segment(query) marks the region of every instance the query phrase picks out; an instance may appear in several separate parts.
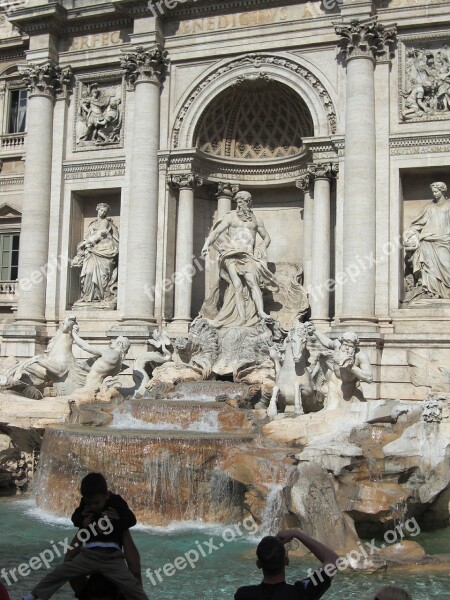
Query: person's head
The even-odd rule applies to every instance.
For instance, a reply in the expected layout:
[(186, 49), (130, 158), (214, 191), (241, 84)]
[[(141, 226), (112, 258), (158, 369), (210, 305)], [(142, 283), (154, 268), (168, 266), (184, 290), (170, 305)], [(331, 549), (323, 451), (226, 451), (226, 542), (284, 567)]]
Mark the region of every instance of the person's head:
[(105, 508), (109, 495), (108, 486), (106, 480), (102, 474), (93, 472), (85, 476), (81, 482), (80, 488), (80, 492), (86, 505), (86, 509), (93, 512), (100, 512)]
[(313, 322), (307, 321), (305, 324), (306, 332), (307, 330), (308, 335), (312, 336), (314, 334), (315, 330), (315, 326)]
[(445, 183), (441, 182), (435, 182), (430, 185), (430, 187), (433, 195), (435, 199), (439, 199), (444, 196), (445, 196), (445, 192), (447, 191), (447, 186)]
[(242, 207), (243, 208), (251, 208), (252, 206), (252, 197), (250, 193), (246, 191), (240, 191), (234, 196), (234, 200), (236, 203), (238, 208)]
[(110, 345), (112, 346), (110, 347), (120, 350), (124, 357), (127, 353), (130, 347), (130, 343), (129, 339), (123, 336), (118, 336), (114, 341), (113, 339)]
[(406, 589), (395, 586), (387, 585), (377, 591), (374, 597), (374, 600), (413, 600), (411, 595)]
[(106, 203), (99, 203), (96, 208), (98, 216), (101, 218), (105, 218), (106, 217), (110, 210), (110, 205)]
[(285, 568), (289, 563), (288, 555), (282, 542), (277, 538), (273, 536), (266, 536), (259, 543), (256, 550), (257, 558), (256, 564), (258, 568), (262, 569), (264, 576), (274, 576), (282, 574)]
[(349, 353), (354, 353), (357, 349), (359, 344), (359, 340), (358, 335), (354, 332), (345, 332), (339, 339), (341, 343), (341, 348)]

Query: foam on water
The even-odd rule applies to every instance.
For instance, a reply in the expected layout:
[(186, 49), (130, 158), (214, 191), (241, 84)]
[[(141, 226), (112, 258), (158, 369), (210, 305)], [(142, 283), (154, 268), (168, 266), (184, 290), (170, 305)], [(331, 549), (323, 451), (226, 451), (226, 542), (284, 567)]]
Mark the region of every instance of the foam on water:
[(56, 526), (64, 528), (74, 528), (70, 518), (58, 515), (55, 514), (38, 507), (34, 499), (30, 499), (25, 501), (24, 502), (24, 514), (30, 518), (35, 519), (44, 523), (51, 526)]
[(162, 430), (169, 431), (186, 431), (209, 432), (214, 433), (220, 431), (218, 420), (218, 411), (213, 411), (207, 412), (202, 418), (189, 424), (187, 428), (178, 423), (169, 423), (161, 421), (151, 423), (134, 417), (128, 413), (116, 411), (113, 415), (113, 421), (109, 427), (112, 429), (134, 429), (154, 431)]
[(193, 395), (185, 394), (180, 397), (171, 397), (170, 400), (175, 402), (179, 401), (180, 402), (192, 401), (208, 403), (212, 403), (216, 401), (216, 396), (200, 395)]
[[(236, 524), (225, 525), (222, 523), (206, 523), (200, 519), (195, 520), (179, 521), (174, 521), (164, 526), (151, 526), (140, 523), (133, 527), (133, 531), (137, 530), (146, 533), (158, 535), (174, 535), (182, 533), (195, 533), (221, 536), (225, 530), (232, 529)], [(38, 521), (46, 525), (67, 529), (73, 529), (74, 527), (70, 518), (61, 516), (36, 506), (36, 502), (33, 497), (28, 499), (22, 499), (15, 505), (22, 510), (25, 516)], [(256, 542), (258, 538), (249, 535), (244, 535), (239, 537)], [(241, 530), (245, 532), (245, 528), (241, 526)]]

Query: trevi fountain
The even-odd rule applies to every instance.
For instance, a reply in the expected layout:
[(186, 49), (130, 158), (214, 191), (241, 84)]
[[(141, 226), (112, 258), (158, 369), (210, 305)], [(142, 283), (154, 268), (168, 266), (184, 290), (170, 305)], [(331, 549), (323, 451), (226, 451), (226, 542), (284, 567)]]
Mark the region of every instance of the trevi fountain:
[[(0, 518), (2, 522), (2, 564), (7, 570), (73, 532), (68, 518), (78, 502), (80, 479), (91, 470), (104, 473), (112, 490), (124, 496), (139, 519), (133, 536), (141, 552), (145, 588), (151, 598), (225, 598), (257, 574), (254, 564), (255, 541), (282, 528), (298, 527), (349, 559), (332, 592), (337, 599), (373, 597), (371, 590), (393, 581), (409, 587), (415, 599), (449, 598), (450, 424), (450, 143), (450, 43), (448, 3), (434, 0), (247, 1), (216, 3), (200, 0), (140, 1), (33, 0), (13, 3), (0, 14), (0, 268)], [(216, 537), (225, 541), (231, 530), (234, 539), (184, 572), (155, 583), (152, 570)], [(43, 574), (33, 570), (28, 578), (13, 582), (12, 594), (18, 596)], [(288, 551), (307, 568), (314, 563), (299, 543)]]
[[(302, 527), (322, 540), (330, 539), (338, 552), (351, 557), (351, 568), (370, 572), (412, 564), (431, 569), (448, 568), (448, 556), (428, 556), (418, 543), (398, 535), (397, 543), (365, 556), (356, 551), (363, 540), (411, 522), (430, 530), (448, 525), (449, 498), (450, 370), (411, 351), (408, 361), (412, 382), (430, 388), (425, 401), (366, 399), (364, 391), (374, 381), (374, 368), (355, 331), (345, 331), (331, 339), (308, 320), (308, 295), (297, 272), (286, 287), (286, 302), (275, 319), (265, 309), (262, 288), (277, 292), (281, 284), (268, 267), (266, 251), (271, 241), (263, 221), (253, 213), (251, 193), (236, 190), (234, 197), (236, 207), (215, 224), (202, 247), (204, 255), (215, 248), (220, 279), (185, 336), (171, 337), (166, 331), (155, 329), (146, 349), (127, 365), (130, 341), (122, 335), (99, 347), (84, 341), (75, 313), (65, 319), (43, 353), (10, 365), (2, 374), (1, 420), (23, 427), (45, 428), (33, 489), (39, 507), (59, 515), (69, 515), (77, 499), (79, 479), (90, 470), (105, 473), (113, 488), (129, 498), (142, 525), (166, 527), (175, 523), (230, 524), (251, 517), (266, 532), (285, 526)], [(449, 235), (447, 187), (439, 181), (430, 185), (435, 198), (413, 222), (403, 237), (424, 297), (442, 295), (450, 286), (450, 252), (444, 242)], [(102, 223), (99, 208), (99, 227), (91, 227), (81, 249), (94, 239), (99, 244), (117, 235), (107, 220)], [(114, 254), (109, 243), (105, 248), (110, 258), (95, 265), (101, 280), (109, 283)], [(11, 459), (6, 464), (19, 487), (28, 485), (29, 475)], [(86, 361), (75, 359), (76, 346), (91, 355)], [(22, 462), (33, 463), (34, 453), (23, 453)], [(84, 262), (98, 260), (86, 251)], [(83, 266), (84, 281), (88, 278), (88, 268)], [(7, 441), (8, 427), (1, 437)]]

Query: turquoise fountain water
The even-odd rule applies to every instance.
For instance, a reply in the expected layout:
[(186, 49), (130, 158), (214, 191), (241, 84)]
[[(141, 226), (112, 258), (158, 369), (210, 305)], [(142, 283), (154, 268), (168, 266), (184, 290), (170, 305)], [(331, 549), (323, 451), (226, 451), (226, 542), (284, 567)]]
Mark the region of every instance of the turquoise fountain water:
[[(112, 426), (106, 429), (70, 427), (57, 428), (47, 431), (42, 451), (40, 470), (33, 493), (38, 499), (39, 509), (34, 498), (0, 499), (0, 520), (2, 527), (0, 566), (8, 572), (48, 549), (58, 547), (63, 540), (72, 538), (74, 530), (67, 516), (77, 501), (79, 480), (88, 470), (102, 470), (107, 476), (113, 489), (124, 495), (135, 510), (142, 524), (132, 531), (141, 554), (145, 589), (151, 599), (168, 600), (216, 600), (232, 598), (237, 587), (260, 580), (260, 574), (255, 565), (255, 546), (261, 536), (284, 524), (278, 500), (282, 484), (268, 481), (268, 495), (260, 526), (242, 526), (245, 517), (243, 491), (222, 468), (228, 452), (240, 446), (244, 452), (255, 441), (245, 412), (232, 412), (223, 404), (191, 398), (173, 403), (163, 401), (150, 406), (146, 403), (127, 403), (117, 410)], [(389, 583), (404, 585), (412, 592), (414, 600), (450, 598), (449, 574), (441, 570), (415, 572), (413, 566), (371, 575), (351, 571), (340, 573), (328, 597), (337, 600), (372, 598), (377, 588)], [(422, 534), (415, 539), (429, 552), (450, 553), (448, 529), (435, 534)], [(41, 568), (15, 580), (11, 575), (11, 598), (21, 597), (46, 571)], [(188, 553), (199, 558), (192, 565), (157, 579), (156, 571)], [(288, 575), (292, 581), (306, 576), (308, 568), (318, 566), (316, 561), (292, 557)], [(62, 599), (73, 598), (71, 591), (67, 586), (57, 594)], [(240, 532), (233, 527), (240, 522)]]
[[(224, 543), (223, 547), (200, 559), (195, 565), (195, 569), (188, 568), (153, 585), (151, 579), (144, 576), (144, 587), (151, 600), (231, 600), (237, 587), (246, 583), (259, 581), (260, 573), (255, 566), (254, 555), (257, 540), (250, 536), (239, 538), (229, 542), (222, 542), (226, 527), (203, 526), (199, 523), (179, 525), (161, 529), (140, 527), (134, 529), (133, 535), (140, 550), (144, 574), (146, 569), (154, 571), (213, 537), (215, 546)], [(0, 551), (0, 566), (9, 570), (37, 555), (52, 544), (72, 536), (73, 529), (68, 519), (56, 517), (36, 508), (34, 500), (3, 498), (0, 502), (0, 521), (2, 525), (2, 533)], [(371, 600), (376, 589), (388, 583), (403, 585), (411, 591), (414, 600), (450, 599), (450, 585), (448, 572), (419, 572), (405, 569), (401, 572), (391, 571), (369, 575), (355, 572), (344, 572), (338, 575), (328, 596), (332, 600)], [(435, 534), (420, 535), (417, 539), (429, 552), (450, 552), (449, 530), (443, 530)], [(16, 599), (32, 587), (45, 572), (41, 569), (13, 583), (9, 590), (12, 598)], [(293, 557), (288, 572), (288, 579), (293, 580), (304, 577), (309, 566), (316, 566), (315, 562)], [(65, 587), (55, 597), (65, 600), (74, 598), (69, 588)]]

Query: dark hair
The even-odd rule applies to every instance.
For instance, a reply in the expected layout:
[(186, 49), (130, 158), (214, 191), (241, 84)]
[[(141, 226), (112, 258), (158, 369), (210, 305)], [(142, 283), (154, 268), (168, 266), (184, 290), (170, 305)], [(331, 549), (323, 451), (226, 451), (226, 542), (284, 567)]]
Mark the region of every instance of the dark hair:
[(259, 543), (256, 551), (258, 560), (265, 575), (276, 575), (280, 573), (284, 570), (286, 553), (283, 543), (277, 538), (273, 536), (266, 536)]
[(108, 488), (106, 480), (102, 474), (98, 473), (90, 473), (85, 476), (81, 482), (80, 489), (81, 495), (87, 498), (91, 498), (97, 494), (101, 494), (106, 495), (108, 492)]

